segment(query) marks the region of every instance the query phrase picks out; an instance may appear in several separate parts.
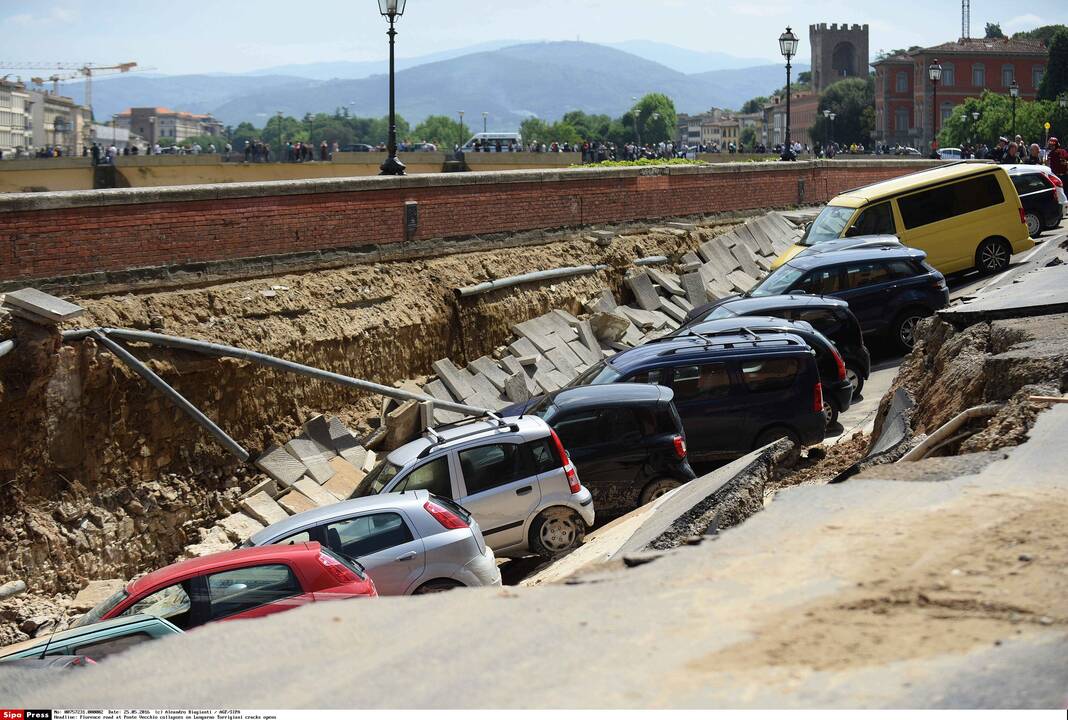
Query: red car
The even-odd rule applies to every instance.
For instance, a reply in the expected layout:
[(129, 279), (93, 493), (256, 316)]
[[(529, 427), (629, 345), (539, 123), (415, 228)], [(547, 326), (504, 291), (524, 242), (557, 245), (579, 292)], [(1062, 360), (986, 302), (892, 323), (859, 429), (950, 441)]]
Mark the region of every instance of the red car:
[(133, 582), (101, 603), (74, 624), (79, 626), (127, 615), (146, 614), (164, 618), (185, 631), (215, 621), (256, 618), (291, 609), (316, 601), (377, 596), (375, 586), (359, 565), (336, 554), (315, 542), (293, 545), (278, 545), (230, 551), (180, 562), (153, 572)]

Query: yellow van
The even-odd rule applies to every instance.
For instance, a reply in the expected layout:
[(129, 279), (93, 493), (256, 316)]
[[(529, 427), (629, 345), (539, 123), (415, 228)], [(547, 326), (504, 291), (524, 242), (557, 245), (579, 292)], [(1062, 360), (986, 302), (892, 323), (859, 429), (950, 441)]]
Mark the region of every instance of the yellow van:
[(925, 251), (929, 263), (944, 274), (975, 268), (985, 273), (997, 272), (1008, 266), (1012, 255), (1035, 247), (1028, 232), (1021, 200), (1006, 171), (999, 166), (986, 163), (956, 163), (910, 174), (846, 192), (834, 198), (807, 229), (803, 237), (774, 262), (776, 268), (812, 245), (841, 238), (878, 235), (895, 235), (903, 244)]

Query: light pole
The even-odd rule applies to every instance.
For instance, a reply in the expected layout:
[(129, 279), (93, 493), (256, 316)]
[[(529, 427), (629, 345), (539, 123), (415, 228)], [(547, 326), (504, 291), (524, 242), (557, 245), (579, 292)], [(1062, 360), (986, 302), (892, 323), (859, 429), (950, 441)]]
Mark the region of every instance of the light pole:
[(938, 126), (937, 86), (942, 76), (942, 67), (936, 57), (929, 68), (928, 74), (932, 84), (933, 93), (932, 108), (932, 142), (931, 146), (932, 154), (935, 150), (935, 143), (937, 139)]
[(395, 97), (395, 38), (397, 34), (395, 27), (396, 20), (403, 15), (407, 0), (378, 0), (381, 15), (388, 18), (389, 24), (388, 36), (389, 40), (389, 124), (387, 148), (388, 156), (381, 167), (380, 175), (400, 176), (405, 174), (405, 165), (397, 158), (396, 118)]
[(971, 142), (973, 154), (975, 150), (976, 138), (976, 129), (978, 120), (981, 114), (978, 110), (972, 112), (972, 116), (973, 122), (971, 130)]
[(1010, 83), (1009, 91), (1012, 102), (1012, 133), (1013, 141), (1015, 141), (1016, 133), (1016, 103), (1019, 96), (1019, 85), (1015, 79)]
[(463, 119), (466, 111), (461, 110), (458, 111), (459, 119), (459, 137), (458, 152), (462, 153), (463, 149), (463, 138), (464, 134), (463, 127)]
[(836, 112), (831, 112), (829, 116), (831, 121), (831, 142), (833, 147), (835, 141), (835, 120), (837, 116)]
[(792, 69), (791, 60), (797, 52), (799, 41), (798, 37), (793, 33), (791, 27), (787, 26), (786, 31), (780, 36), (779, 41), (781, 53), (786, 60), (786, 74), (787, 78), (786, 89), (786, 120), (785, 143), (781, 160), (796, 160), (792, 150), (791, 135), (791, 73)]
[(640, 149), (642, 146), (639, 124), (639, 111), (637, 108), (638, 97), (632, 95), (632, 100), (635, 104), (632, 109), (633, 122), (636, 135), (637, 144)]
[(483, 133), (488, 135), (488, 117), (489, 113), (484, 111), (482, 113), (484, 128)]
[(826, 109), (822, 112), (827, 122), (827, 128), (825, 134), (825, 142), (828, 147), (830, 144), (830, 123), (829, 121), (831, 113), (830, 109)]
[[(1068, 92), (1063, 92), (1058, 97), (1058, 104), (1061, 110), (1061, 114), (1064, 115), (1066, 110), (1068, 110)], [(1063, 135), (1068, 134), (1065, 127), (1062, 127), (1060, 131)]]

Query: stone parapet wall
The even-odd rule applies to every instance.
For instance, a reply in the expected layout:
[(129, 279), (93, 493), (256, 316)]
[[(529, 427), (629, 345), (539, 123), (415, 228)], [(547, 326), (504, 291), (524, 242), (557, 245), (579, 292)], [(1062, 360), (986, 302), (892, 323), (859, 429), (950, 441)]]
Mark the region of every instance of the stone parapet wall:
[[(823, 203), (841, 191), (932, 166), (923, 160), (833, 161), (563, 169), (416, 175), (398, 178), (367, 177), (0, 195), (0, 284), (114, 272), (327, 251), (429, 243), (487, 235)], [(410, 232), (406, 225), (406, 203), (417, 203), (419, 224)]]

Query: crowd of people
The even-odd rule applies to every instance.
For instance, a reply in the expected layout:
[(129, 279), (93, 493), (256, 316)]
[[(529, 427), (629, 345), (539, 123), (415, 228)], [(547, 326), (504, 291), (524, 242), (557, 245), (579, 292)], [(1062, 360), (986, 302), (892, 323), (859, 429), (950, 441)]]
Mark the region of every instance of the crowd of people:
[(960, 149), (961, 159), (988, 159), (1001, 164), (1015, 164), (1048, 165), (1060, 176), (1065, 175), (1064, 164), (1068, 156), (1068, 151), (1061, 147), (1057, 137), (1049, 137), (1044, 147), (1037, 142), (1027, 142), (1020, 134), (1011, 139), (1001, 136), (992, 148), (985, 143), (963, 145)]

